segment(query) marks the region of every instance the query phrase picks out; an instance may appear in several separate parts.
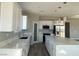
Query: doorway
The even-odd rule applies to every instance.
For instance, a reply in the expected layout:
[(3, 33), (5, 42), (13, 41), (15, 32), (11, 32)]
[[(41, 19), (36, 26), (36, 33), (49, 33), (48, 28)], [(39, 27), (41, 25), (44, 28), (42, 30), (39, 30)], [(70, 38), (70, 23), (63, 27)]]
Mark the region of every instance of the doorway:
[(53, 25), (53, 34), (56, 35), (56, 25)]
[(65, 22), (65, 36), (66, 38), (70, 38), (70, 23), (69, 22)]
[(65, 26), (63, 25), (54, 25), (53, 28), (53, 34), (56, 35), (54, 36), (65, 37)]

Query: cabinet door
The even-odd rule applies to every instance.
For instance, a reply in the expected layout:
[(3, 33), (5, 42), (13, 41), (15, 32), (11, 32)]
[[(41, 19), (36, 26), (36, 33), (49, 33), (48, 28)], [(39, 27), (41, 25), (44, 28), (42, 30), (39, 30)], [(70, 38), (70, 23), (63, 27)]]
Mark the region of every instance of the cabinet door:
[(20, 8), (18, 8), (18, 15), (17, 26), (17, 31), (20, 31), (20, 23), (22, 19), (22, 13)]
[(0, 25), (0, 29), (1, 33), (3, 30), (4, 32), (6, 31), (9, 32), (7, 31), (12, 31), (12, 22), (13, 10), (13, 3), (7, 2), (8, 3), (4, 2), (2, 3), (1, 1), (1, 14)]
[(3, 2), (3, 4), (1, 1), (1, 13), (0, 26), (0, 31), (3, 32), (12, 32), (13, 31), (17, 32), (19, 28), (20, 24), (19, 26), (21, 15), (21, 10), (18, 4), (16, 3), (7, 2)]
[(17, 6), (19, 5), (15, 3), (14, 7), (13, 11), (14, 9), (13, 13), (14, 11), (13, 18), (13, 26), (14, 32), (18, 32), (20, 28), (19, 29), (20, 25), (21, 15), (21, 10), (19, 6)]

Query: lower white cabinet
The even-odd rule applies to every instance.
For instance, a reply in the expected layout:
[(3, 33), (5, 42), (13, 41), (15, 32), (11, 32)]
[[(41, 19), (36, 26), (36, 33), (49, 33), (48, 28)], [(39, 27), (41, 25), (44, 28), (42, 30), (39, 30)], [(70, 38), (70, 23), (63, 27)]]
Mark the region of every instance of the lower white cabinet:
[(0, 49), (0, 56), (22, 56), (22, 49)]
[(52, 55), (53, 57), (53, 50), (54, 48), (53, 43), (54, 45), (53, 41), (53, 37), (49, 36), (46, 36), (46, 39), (45, 44), (48, 51), (51, 57)]
[(56, 45), (56, 56), (79, 56), (79, 45)]
[(29, 52), (30, 46), (30, 38), (28, 39), (19, 39), (19, 42), (17, 47), (15, 48), (22, 48), (23, 50), (23, 56), (27, 56)]
[[(11, 53), (11, 56), (17, 56), (17, 55), (20, 56), (27, 56), (29, 52), (30, 46), (30, 38), (27, 39), (17, 39), (13, 41), (2, 47), (1, 47), (0, 51), (3, 51), (1, 52), (0, 53), (0, 57), (1, 55), (8, 56), (10, 56)], [(22, 50), (19, 50), (20, 49)], [(10, 50), (10, 51), (9, 52), (9, 50)], [(8, 52), (5, 52), (6, 51)], [(2, 53), (3, 53), (4, 54), (2, 54)], [(12, 53), (13, 53), (13, 54), (12, 55)], [(18, 53), (19, 53), (19, 54), (18, 55)], [(14, 55), (14, 54), (15, 54), (16, 55)]]

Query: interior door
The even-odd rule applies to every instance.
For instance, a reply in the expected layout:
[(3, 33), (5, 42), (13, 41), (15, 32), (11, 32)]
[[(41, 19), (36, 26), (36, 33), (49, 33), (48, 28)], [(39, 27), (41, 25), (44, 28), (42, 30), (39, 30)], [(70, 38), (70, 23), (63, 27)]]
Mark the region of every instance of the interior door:
[(34, 41), (37, 41), (37, 23), (34, 23)]
[(53, 25), (53, 34), (56, 35), (56, 25)]
[(69, 22), (65, 22), (65, 36), (66, 38), (70, 38), (70, 23)]

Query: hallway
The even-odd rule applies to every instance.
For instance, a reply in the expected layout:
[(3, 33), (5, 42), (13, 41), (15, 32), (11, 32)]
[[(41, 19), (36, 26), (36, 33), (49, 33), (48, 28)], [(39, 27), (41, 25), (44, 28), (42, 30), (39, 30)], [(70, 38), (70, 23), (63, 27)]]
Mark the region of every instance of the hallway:
[(49, 54), (46, 48), (44, 43), (38, 43), (31, 45), (30, 50), (28, 56), (49, 56)]

